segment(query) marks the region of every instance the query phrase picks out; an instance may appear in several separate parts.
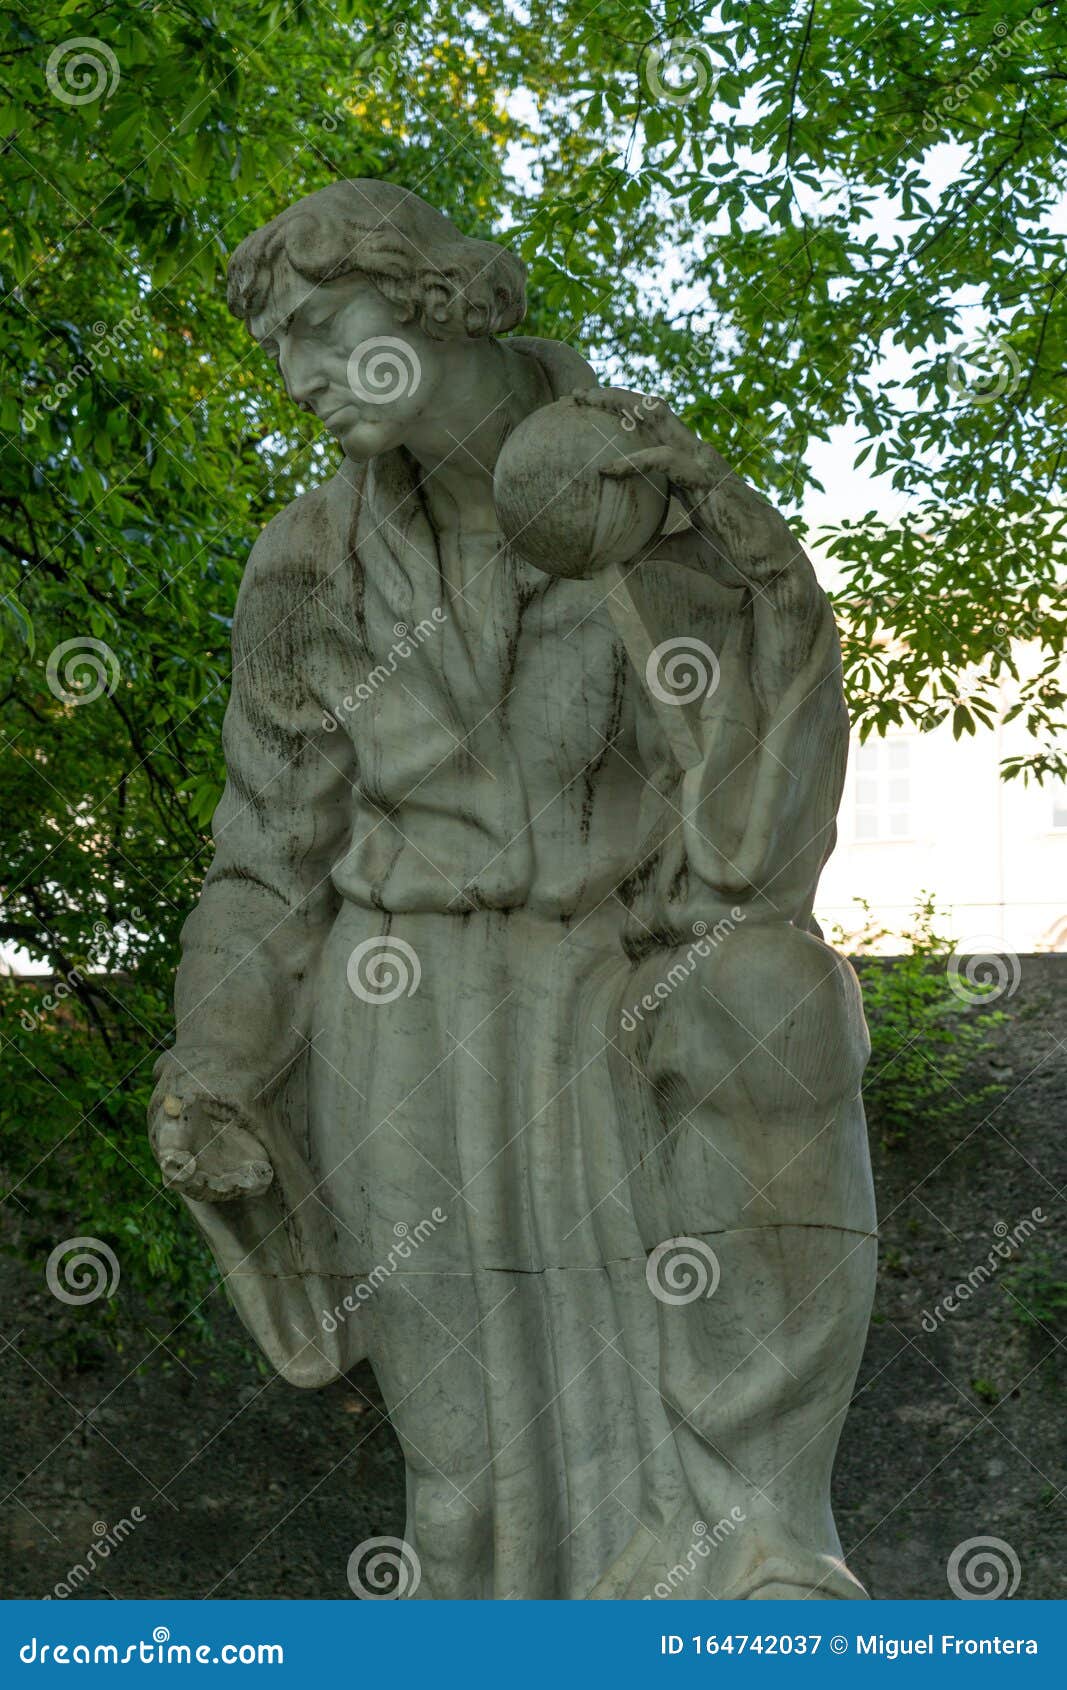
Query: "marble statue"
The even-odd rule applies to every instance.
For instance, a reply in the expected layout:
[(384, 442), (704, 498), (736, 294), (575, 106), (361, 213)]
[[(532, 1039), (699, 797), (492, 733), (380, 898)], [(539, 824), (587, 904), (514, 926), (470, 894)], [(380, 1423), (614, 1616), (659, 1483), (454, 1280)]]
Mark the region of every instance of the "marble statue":
[(243, 241), (229, 267), (229, 299), (303, 411), (314, 412), (341, 449), (336, 472), (274, 517), (254, 546), (239, 594), (215, 857), (183, 936), (174, 1045), (159, 1061), (149, 1130), (163, 1174), (206, 1236), (238, 1312), (270, 1361), (295, 1386), (322, 1387), (363, 1358), (371, 1363), (405, 1456), (411, 1593), (421, 1598), (856, 1598), (867, 1594), (845, 1564), (830, 1505), (830, 1471), (867, 1331), (875, 1261), (875, 1219), (860, 1083), (869, 1048), (855, 974), (823, 941), (811, 912), (818, 874), (833, 845), (848, 740), (835, 623), (807, 557), (777, 513), (658, 400), (606, 386), (567, 344), (510, 334), (524, 314), (524, 266), (503, 246), (467, 238), (422, 199), (389, 183), (356, 179), (314, 192)]

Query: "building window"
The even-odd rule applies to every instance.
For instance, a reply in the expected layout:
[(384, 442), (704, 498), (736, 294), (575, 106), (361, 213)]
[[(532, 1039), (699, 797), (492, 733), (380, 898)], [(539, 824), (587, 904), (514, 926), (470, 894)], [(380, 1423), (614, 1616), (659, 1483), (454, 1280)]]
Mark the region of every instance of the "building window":
[(891, 840), (909, 838), (912, 830), (911, 809), (911, 746), (908, 740), (896, 738), (887, 740), (873, 739), (856, 749), (854, 801), (855, 835), (857, 841)]

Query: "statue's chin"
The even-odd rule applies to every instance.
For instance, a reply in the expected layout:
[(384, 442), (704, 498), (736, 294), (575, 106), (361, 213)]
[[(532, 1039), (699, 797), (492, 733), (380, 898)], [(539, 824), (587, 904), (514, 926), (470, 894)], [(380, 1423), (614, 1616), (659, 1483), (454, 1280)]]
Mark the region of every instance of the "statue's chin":
[(401, 444), (404, 431), (394, 423), (361, 417), (334, 432), (347, 457), (358, 462), (366, 461), (396, 447)]

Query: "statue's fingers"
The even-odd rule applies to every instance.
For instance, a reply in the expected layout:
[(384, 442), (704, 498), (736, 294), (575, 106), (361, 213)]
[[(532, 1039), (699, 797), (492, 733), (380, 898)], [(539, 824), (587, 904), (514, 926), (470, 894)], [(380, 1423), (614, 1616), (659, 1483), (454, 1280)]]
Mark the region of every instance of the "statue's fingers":
[(196, 1202), (218, 1201), (218, 1194), (211, 1188), (211, 1182), (197, 1169), (185, 1178), (168, 1181), (168, 1188), (177, 1194)]
[(614, 413), (633, 410), (635, 403), (634, 395), (624, 390), (596, 386), (574, 389), (569, 397), (579, 406)]
[(178, 1146), (157, 1147), (156, 1154), (164, 1184), (170, 1187), (181, 1190), (187, 1189), (196, 1179), (197, 1169), (197, 1159), (189, 1150)]
[(161, 1107), (154, 1115), (150, 1128), (150, 1141), (158, 1161), (165, 1155), (178, 1152), (189, 1153), (193, 1150), (191, 1124), (185, 1114), (174, 1116)]
[(176, 1152), (161, 1159), (161, 1169), (165, 1186), (177, 1194), (195, 1201), (203, 1202), (220, 1200), (231, 1195), (229, 1181), (211, 1174), (200, 1165), (197, 1158), (186, 1153)]
[(709, 476), (706, 465), (671, 445), (663, 445), (636, 452), (626, 459), (616, 460), (603, 468), (601, 472), (619, 478), (626, 472), (619, 466), (629, 463), (646, 475), (655, 472), (663, 473), (672, 485), (693, 494), (702, 495), (717, 485), (715, 478)]
[(273, 1182), (273, 1169), (268, 1162), (248, 1162), (229, 1169), (212, 1171), (201, 1166), (196, 1168), (186, 1177), (171, 1183), (184, 1195), (196, 1201), (220, 1203), (262, 1196)]
[(270, 1188), (274, 1178), (274, 1170), (269, 1162), (257, 1161), (245, 1165), (240, 1171), (237, 1194), (249, 1197), (261, 1196)]
[(651, 472), (670, 473), (672, 466), (672, 454), (669, 448), (653, 447), (640, 449), (630, 454), (613, 459), (600, 466), (599, 473), (610, 479), (623, 479), (636, 474), (646, 475)]

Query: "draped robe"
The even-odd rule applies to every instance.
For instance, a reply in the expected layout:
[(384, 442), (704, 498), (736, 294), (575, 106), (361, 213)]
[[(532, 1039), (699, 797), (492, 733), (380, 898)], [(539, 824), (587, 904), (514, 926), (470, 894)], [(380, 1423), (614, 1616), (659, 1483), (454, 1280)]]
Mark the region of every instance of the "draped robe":
[[(601, 580), (553, 579), (506, 550), (494, 564), (484, 609), (445, 577), (414, 463), (402, 450), (342, 471), (276, 517), (257, 543), (239, 595), (225, 739), (228, 781), (214, 824), (217, 853), (183, 937), (176, 1046), (163, 1066), (246, 1104), (277, 1171), (265, 1197), (191, 1206), (242, 1317), (272, 1363), (297, 1386), (323, 1386), (364, 1356), (373, 1364), (408, 1463), (408, 1542), (421, 1560), (420, 1595), (576, 1597), (644, 1594), (693, 1538), (694, 1523), (719, 1518), (725, 1496), (680, 1449), (677, 1418), (661, 1387), (661, 1305), (649, 1293), (645, 1270), (662, 1230), (709, 1237), (720, 1224), (713, 1170), (678, 1189), (648, 1138), (650, 1113), (612, 1053), (642, 963), (739, 918), (809, 927), (817, 874), (831, 847), (847, 742), (835, 632), (826, 602), (815, 608), (804, 652), (784, 689), (761, 685), (766, 602), (674, 564), (642, 566), (664, 636), (694, 635), (720, 658), (721, 682), (699, 710), (700, 761), (680, 768), (647, 685), (627, 654)], [(550, 342), (508, 342), (543, 366), (556, 394), (596, 379), (577, 354)], [(352, 985), (363, 958), (394, 969), (399, 986)]]

